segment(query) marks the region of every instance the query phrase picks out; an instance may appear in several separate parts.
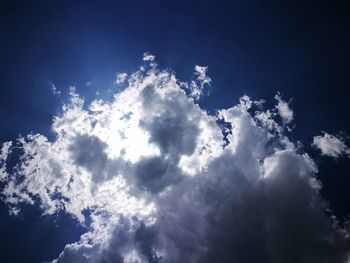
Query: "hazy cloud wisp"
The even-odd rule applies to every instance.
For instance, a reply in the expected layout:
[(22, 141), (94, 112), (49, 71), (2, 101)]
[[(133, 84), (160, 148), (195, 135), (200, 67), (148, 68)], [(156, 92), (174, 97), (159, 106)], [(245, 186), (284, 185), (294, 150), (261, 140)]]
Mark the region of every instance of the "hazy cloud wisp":
[(338, 158), (342, 156), (350, 157), (350, 150), (346, 144), (344, 138), (341, 136), (337, 136), (329, 134), (323, 131), (323, 135), (318, 136), (314, 136), (312, 145), (320, 150), (322, 155), (329, 156), (329, 157)]

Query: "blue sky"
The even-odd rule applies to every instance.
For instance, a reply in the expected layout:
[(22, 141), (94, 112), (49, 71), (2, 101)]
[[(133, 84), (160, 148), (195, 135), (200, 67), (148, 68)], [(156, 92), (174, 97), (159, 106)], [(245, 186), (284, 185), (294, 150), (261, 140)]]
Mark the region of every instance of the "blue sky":
[[(273, 107), (275, 94), (279, 91), (294, 111), (293, 133), (287, 133), (293, 142), (300, 140), (303, 144), (302, 150), (310, 154), (319, 168), (318, 177), (324, 185), (321, 194), (341, 221), (350, 211), (350, 202), (348, 170), (350, 163), (348, 158), (332, 158), (319, 155), (319, 151), (310, 146), (314, 137), (323, 131), (340, 136), (348, 141), (346, 134), (350, 134), (350, 123), (348, 105), (350, 47), (348, 5), (339, 1), (325, 1), (321, 3), (263, 1), (128, 1), (58, 1), (50, 3), (35, 1), (31, 3), (1, 3), (0, 96), (1, 142), (15, 139), (19, 134), (40, 133), (52, 139), (52, 118), (61, 112), (62, 101), (68, 101), (69, 86), (75, 86), (77, 92), (90, 101), (96, 98), (96, 91), (100, 92), (100, 98), (111, 98), (114, 93), (124, 88), (114, 85), (116, 72), (134, 73), (143, 62), (142, 57), (145, 51), (155, 55), (160, 68), (174, 72), (180, 81), (192, 80), (195, 65), (207, 66), (211, 82), (208, 95), (197, 102), (204, 109), (213, 114), (219, 109), (228, 108), (238, 103), (240, 97), (246, 94), (254, 100), (265, 99), (267, 107)], [(40, 216), (40, 209), (36, 206), (25, 207), (21, 215), (17, 217), (10, 216), (6, 205), (1, 203), (0, 243), (1, 257), (12, 262), (39, 262), (56, 258), (66, 245), (78, 240), (85, 228), (64, 212), (48, 216)], [(60, 97), (52, 94), (50, 82), (62, 92)]]
[[(313, 119), (313, 126), (318, 125), (326, 129), (347, 130), (346, 91), (348, 82), (347, 71), (349, 52), (347, 48), (349, 40), (345, 32), (348, 20), (346, 16), (347, 7), (336, 3), (322, 3), (317, 5), (296, 3), (292, 4), (260, 3), (252, 1), (232, 3), (225, 2), (217, 3), (206, 1), (195, 2), (187, 1), (161, 3), (153, 1), (134, 3), (105, 2), (98, 5), (88, 1), (83, 4), (78, 2), (71, 3), (65, 2), (46, 5), (39, 2), (19, 5), (4, 4), (2, 19), (2, 58), (2, 67), (6, 69), (2, 74), (3, 89), (1, 95), (9, 108), (9, 112), (17, 112), (16, 117), (35, 115), (33, 122), (47, 122), (54, 111), (50, 105), (54, 104), (48, 97), (39, 104), (47, 103), (45, 110), (39, 109), (36, 103), (29, 103), (43, 97), (48, 82), (52, 82), (63, 90), (70, 84), (82, 89), (86, 81), (91, 81), (98, 87), (112, 86), (115, 71), (132, 70), (139, 66), (140, 54), (146, 51), (156, 54), (159, 64), (166, 68), (172, 68), (180, 77), (187, 78), (195, 64), (209, 65), (211, 77), (215, 80), (210, 100), (206, 101), (210, 108), (230, 105), (233, 100), (244, 93), (254, 97), (270, 97), (279, 90), (287, 97), (302, 97), (293, 103), (302, 106), (311, 105), (312, 111), (303, 110), (299, 121), (304, 123), (304, 119)], [(33, 99), (21, 103), (28, 107), (24, 110), (11, 102), (18, 94), (18, 89), (22, 95), (17, 101), (29, 97)], [(6, 125), (5, 135), (11, 136), (18, 129), (10, 130), (13, 125)], [(325, 110), (325, 105), (333, 105)], [(323, 114), (312, 114), (318, 112)]]

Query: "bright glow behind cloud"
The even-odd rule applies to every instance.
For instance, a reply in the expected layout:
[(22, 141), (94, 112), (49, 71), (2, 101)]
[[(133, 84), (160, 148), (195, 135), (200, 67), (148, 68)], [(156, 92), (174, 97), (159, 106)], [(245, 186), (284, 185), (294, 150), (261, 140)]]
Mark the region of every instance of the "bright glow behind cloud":
[[(221, 109), (216, 116), (210, 115), (196, 104), (193, 98), (199, 99), (202, 94), (203, 85), (209, 85), (211, 80), (206, 75), (207, 67), (195, 67), (197, 81), (190, 84), (178, 81), (172, 73), (158, 69), (152, 54), (144, 53), (144, 61), (150, 65), (122, 80), (129, 84), (122, 92), (115, 94), (113, 101), (94, 100), (90, 105), (84, 105), (84, 100), (72, 88), (70, 92), (70, 102), (64, 106), (61, 114), (55, 117), (52, 127), (57, 137), (52, 141), (39, 134), (30, 134), (14, 142), (4, 142), (0, 157), (0, 179), (4, 185), (1, 198), (9, 205), (12, 214), (18, 213), (22, 202), (33, 204), (38, 200), (43, 212), (51, 215), (62, 210), (84, 223), (83, 211), (91, 211), (91, 229), (81, 236), (80, 242), (69, 244), (54, 262), (270, 262), (345, 262), (349, 250), (346, 238), (347, 232), (324, 214), (326, 206), (319, 195), (320, 184), (315, 176), (317, 169), (311, 158), (286, 137), (284, 127), (293, 120), (293, 112), (278, 94), (276, 109), (261, 111), (262, 101), (254, 101), (244, 95), (238, 104), (228, 109)], [(7, 160), (13, 149), (21, 150), (21, 157), (12, 168)], [(200, 91), (193, 95), (194, 83)]]

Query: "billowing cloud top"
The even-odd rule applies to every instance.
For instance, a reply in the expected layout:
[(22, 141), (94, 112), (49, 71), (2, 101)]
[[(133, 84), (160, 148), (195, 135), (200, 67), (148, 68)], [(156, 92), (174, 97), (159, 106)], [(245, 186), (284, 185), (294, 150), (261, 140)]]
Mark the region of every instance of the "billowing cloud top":
[[(144, 60), (151, 65), (130, 75), (123, 74), (122, 79), (129, 84), (122, 92), (117, 93), (112, 101), (96, 100), (85, 106), (84, 101), (72, 88), (69, 102), (63, 106), (62, 113), (54, 118), (52, 128), (57, 137), (51, 141), (41, 134), (31, 134), (3, 144), (0, 157), (0, 179), (3, 185), (2, 200), (8, 204), (11, 213), (18, 214), (22, 203), (39, 203), (44, 214), (53, 214), (63, 210), (84, 224), (89, 216), (90, 228), (76, 243), (68, 244), (54, 262), (284, 262), (346, 262), (349, 253), (348, 232), (340, 226), (336, 219), (325, 215), (326, 204), (319, 195), (320, 184), (316, 177), (317, 167), (311, 158), (285, 136), (285, 124), (293, 121), (293, 112), (278, 94), (276, 109), (262, 110), (262, 101), (254, 101), (244, 95), (236, 106), (218, 111), (216, 115), (210, 115), (194, 102), (202, 93), (193, 93), (193, 87), (201, 88), (212, 81), (206, 76), (207, 68), (196, 66), (195, 70), (198, 83), (190, 84), (178, 81), (172, 73), (158, 69), (151, 54), (145, 53)], [(16, 164), (9, 161), (10, 155), (19, 156)], [(84, 211), (91, 211), (88, 216)]]

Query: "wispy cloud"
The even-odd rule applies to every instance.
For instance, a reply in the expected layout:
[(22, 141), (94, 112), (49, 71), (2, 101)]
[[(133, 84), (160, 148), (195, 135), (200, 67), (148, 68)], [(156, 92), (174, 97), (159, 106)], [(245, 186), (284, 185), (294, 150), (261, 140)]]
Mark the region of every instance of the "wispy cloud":
[(200, 99), (203, 95), (205, 88), (211, 84), (211, 78), (207, 75), (208, 67), (196, 65), (194, 69), (195, 71), (195, 79), (192, 80), (190, 84), (185, 86), (190, 90), (190, 92), (189, 96), (193, 97), (196, 100)]
[(344, 156), (349, 157), (350, 159), (350, 150), (346, 144), (344, 138), (341, 136), (337, 136), (329, 134), (323, 131), (323, 135), (318, 136), (314, 136), (312, 145), (320, 150), (322, 155), (329, 156), (329, 157), (338, 158)]
[(51, 86), (51, 90), (54, 96), (55, 95), (60, 95), (61, 93), (62, 92), (58, 89), (57, 88), (54, 83), (49, 82), (50, 88)]
[(282, 119), (285, 124), (288, 124), (293, 121), (294, 117), (294, 113), (292, 109), (289, 107), (289, 103), (283, 100), (280, 94), (278, 93), (275, 97), (276, 101), (277, 99), (277, 104), (275, 107), (277, 110)]

